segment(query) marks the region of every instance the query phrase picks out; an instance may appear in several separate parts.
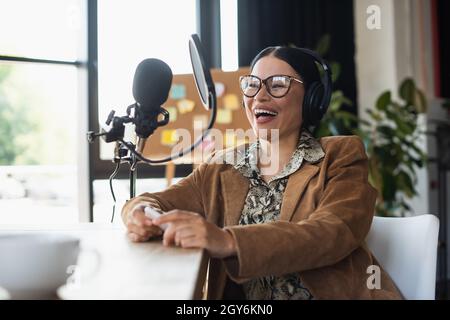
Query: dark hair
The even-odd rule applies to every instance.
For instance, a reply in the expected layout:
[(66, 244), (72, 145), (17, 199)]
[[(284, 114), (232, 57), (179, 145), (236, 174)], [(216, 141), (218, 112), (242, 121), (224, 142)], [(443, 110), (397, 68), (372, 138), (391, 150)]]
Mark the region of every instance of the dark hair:
[(320, 75), (314, 59), (310, 56), (297, 48), (293, 47), (280, 46), (264, 48), (261, 52), (260, 51), (251, 63), (251, 70), (253, 70), (255, 64), (262, 58), (268, 56), (273, 56), (288, 63), (299, 75), (304, 82), (305, 93), (308, 89), (310, 84), (316, 81), (320, 81)]

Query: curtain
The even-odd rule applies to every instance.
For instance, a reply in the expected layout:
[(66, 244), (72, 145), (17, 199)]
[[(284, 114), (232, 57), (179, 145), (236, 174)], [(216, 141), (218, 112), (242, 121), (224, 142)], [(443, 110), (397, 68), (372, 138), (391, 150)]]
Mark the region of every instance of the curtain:
[(328, 53), (324, 58), (328, 61), (334, 61), (339, 63), (341, 67), (341, 74), (338, 80), (334, 85), (334, 89), (340, 89), (355, 104), (344, 108), (356, 114), (356, 88), (354, 55), (355, 51), (354, 39), (353, 0), (238, 0), (238, 26), (239, 48), (239, 66), (248, 66), (253, 58), (259, 51), (268, 46), (279, 45), (292, 45), (314, 49), (322, 36), (328, 33), (331, 37), (331, 45)]

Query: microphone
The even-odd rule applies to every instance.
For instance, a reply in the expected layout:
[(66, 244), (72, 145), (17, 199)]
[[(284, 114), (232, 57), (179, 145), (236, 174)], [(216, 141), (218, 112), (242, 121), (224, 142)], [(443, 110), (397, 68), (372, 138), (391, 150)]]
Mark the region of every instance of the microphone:
[[(115, 116), (115, 110), (111, 111), (106, 122), (110, 129), (102, 129), (101, 132), (88, 131), (87, 136), (89, 143), (93, 143), (97, 137), (101, 137), (107, 142), (118, 142), (114, 155), (114, 162), (120, 163), (125, 160), (131, 163), (133, 171), (138, 161), (150, 164), (162, 164), (181, 157), (190, 152), (200, 144), (213, 126), (216, 117), (217, 109), (216, 93), (210, 72), (205, 62), (203, 49), (198, 35), (193, 34), (189, 41), (189, 50), (195, 83), (199, 93), (201, 101), (206, 110), (211, 110), (211, 115), (207, 129), (202, 132), (202, 136), (189, 147), (182, 150), (177, 154), (158, 159), (149, 159), (143, 156), (143, 152), (146, 141), (153, 132), (159, 127), (169, 123), (169, 112), (160, 106), (167, 100), (171, 86), (173, 76), (170, 67), (163, 61), (153, 58), (146, 59), (139, 63), (136, 69), (133, 81), (132, 91), (135, 103), (127, 107), (126, 116)], [(137, 140), (135, 144), (124, 140), (125, 124), (134, 123)], [(159, 115), (163, 115), (163, 119), (158, 121)], [(127, 157), (129, 151), (131, 156)]]
[[(169, 122), (169, 113), (161, 106), (168, 98), (173, 76), (171, 69), (166, 63), (159, 59), (151, 58), (144, 60), (137, 66), (133, 81), (132, 93), (136, 102), (135, 109), (135, 131), (138, 138), (137, 151), (142, 154), (145, 145), (146, 139), (153, 133), (156, 128), (165, 125)], [(164, 119), (158, 122), (158, 115), (164, 114)]]

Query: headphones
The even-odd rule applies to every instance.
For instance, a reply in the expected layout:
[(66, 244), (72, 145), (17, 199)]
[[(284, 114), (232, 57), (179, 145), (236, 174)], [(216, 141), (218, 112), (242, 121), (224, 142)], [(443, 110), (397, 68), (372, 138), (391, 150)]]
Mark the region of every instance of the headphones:
[(303, 48), (296, 48), (304, 53), (312, 57), (317, 62), (320, 64), (324, 71), (321, 77), (320, 81), (315, 81), (310, 84), (304, 95), (302, 113), (306, 126), (316, 126), (326, 113), (331, 99), (332, 91), (332, 74), (331, 69), (326, 61), (315, 52), (311, 50)]
[[(307, 91), (305, 93), (302, 108), (302, 114), (304, 122), (306, 126), (317, 126), (320, 121), (326, 113), (331, 100), (332, 90), (332, 72), (327, 62), (314, 51), (304, 48), (295, 48), (308, 55), (321, 65), (323, 72), (320, 81), (315, 81), (310, 84)], [(243, 100), (242, 102), (243, 107), (245, 107)]]

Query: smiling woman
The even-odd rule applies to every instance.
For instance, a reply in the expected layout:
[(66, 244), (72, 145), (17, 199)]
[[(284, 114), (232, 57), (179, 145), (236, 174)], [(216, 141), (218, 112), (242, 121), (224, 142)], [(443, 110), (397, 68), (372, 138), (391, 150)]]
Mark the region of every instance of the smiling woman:
[[(361, 140), (354, 136), (326, 137), (316, 141), (308, 129), (318, 123), (328, 107), (331, 93), (331, 75), (327, 64), (313, 52), (301, 48), (269, 47), (256, 56), (251, 65), (251, 74), (240, 79), (246, 116), (258, 140), (253, 143), (217, 152), (190, 175), (162, 192), (146, 193), (129, 201), (121, 212), (131, 241), (144, 241), (160, 235), (164, 226), (163, 245), (205, 249), (211, 256), (208, 284), (208, 299), (243, 299), (400, 299), (401, 295), (385, 271), (381, 268), (381, 288), (373, 290), (367, 286), (367, 267), (379, 264), (364, 243), (372, 221), (377, 191), (368, 184), (367, 158)], [(147, 206), (165, 211), (160, 217), (152, 218), (144, 215)], [(262, 156), (270, 159), (269, 171), (262, 163)], [(316, 66), (316, 60), (323, 66), (322, 78)]]
[[(260, 129), (279, 129), (279, 138), (284, 141), (292, 140), (296, 144), (303, 120), (299, 103), (303, 102), (304, 89), (302, 85), (303, 81), (298, 79), (300, 76), (288, 63), (273, 56), (263, 56), (252, 65), (252, 73), (251, 77), (258, 79), (266, 79), (255, 83), (257, 86), (244, 88), (241, 80), (241, 88), (243, 89), (245, 109), (249, 122), (258, 137)], [(297, 81), (290, 81), (291, 78), (299, 80)]]

